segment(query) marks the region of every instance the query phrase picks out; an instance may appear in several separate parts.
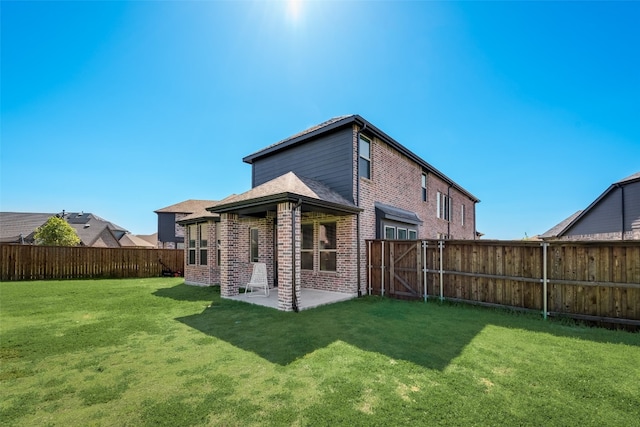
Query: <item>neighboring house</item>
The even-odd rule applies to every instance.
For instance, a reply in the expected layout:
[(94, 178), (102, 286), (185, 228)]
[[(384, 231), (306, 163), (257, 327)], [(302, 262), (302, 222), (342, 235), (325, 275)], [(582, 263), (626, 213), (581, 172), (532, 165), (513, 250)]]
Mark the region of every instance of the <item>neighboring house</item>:
[[(279, 309), (288, 311), (297, 309), (301, 287), (359, 295), (366, 291), (366, 239), (435, 239), (439, 238), (476, 239), (475, 205), (479, 199), (357, 114), (332, 119), (245, 157), (243, 161), (252, 165), (252, 189), (242, 194), (230, 196), (207, 209), (218, 216), (207, 219), (207, 227), (194, 227), (189, 239), (195, 246), (185, 251), (187, 267), (203, 264), (199, 243), (203, 234), (206, 238), (205, 264), (212, 273), (210, 278), (191, 277), (186, 269), (185, 281), (209, 284), (220, 282), (222, 297), (233, 297), (250, 278), (253, 262), (266, 263), (269, 285), (278, 287)], [(210, 250), (213, 237), (220, 245), (220, 253), (213, 257)], [(191, 222), (182, 219), (181, 224), (195, 224), (206, 218), (192, 218)]]
[(29, 244), (35, 244), (34, 236), (37, 228), (41, 226), (52, 216), (59, 216), (65, 219), (75, 230), (81, 241), (80, 245), (92, 247), (121, 247), (125, 246), (134, 247), (149, 247), (149, 242), (139, 240), (125, 229), (91, 213), (68, 213), (63, 211), (62, 213), (33, 213), (11, 212), (0, 212), (0, 242), (6, 243)]
[(187, 216), (213, 205), (216, 201), (208, 200), (195, 200), (191, 199), (167, 207), (156, 210), (158, 218), (157, 247), (163, 249), (184, 249), (185, 238), (184, 227), (177, 222)]
[(640, 171), (613, 184), (585, 209), (577, 212), (540, 236), (543, 240), (640, 240)]

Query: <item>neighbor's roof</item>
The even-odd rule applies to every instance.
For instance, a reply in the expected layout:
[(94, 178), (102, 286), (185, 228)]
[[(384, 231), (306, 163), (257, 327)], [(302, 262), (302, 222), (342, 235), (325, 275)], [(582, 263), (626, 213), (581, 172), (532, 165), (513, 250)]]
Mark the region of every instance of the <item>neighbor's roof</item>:
[(212, 206), (217, 202), (213, 200), (204, 200), (190, 199), (164, 208), (159, 209), (153, 212), (160, 213), (185, 213), (190, 214), (202, 209)]
[(302, 200), (304, 205), (330, 209), (338, 211), (354, 213), (362, 210), (345, 198), (320, 182), (309, 178), (299, 176), (291, 171), (274, 179), (256, 187), (242, 194), (231, 196), (223, 200), (209, 210), (216, 213), (230, 212), (244, 208), (261, 206), (286, 201), (294, 201)]
[(571, 223), (583, 212), (583, 210), (579, 210), (558, 224), (553, 227), (542, 234), (537, 236), (543, 239), (556, 237)]
[(156, 246), (145, 239), (144, 239), (135, 235), (130, 234), (126, 234), (118, 241), (122, 247), (140, 247), (153, 248)]
[(219, 218), (219, 214), (208, 211), (207, 208), (210, 208), (216, 205), (217, 202), (210, 201), (206, 206), (200, 207), (192, 213), (175, 222), (181, 225), (199, 221), (197, 220), (205, 220)]
[(398, 142), (359, 115), (352, 114), (336, 117), (314, 126), (269, 146), (252, 154), (243, 158), (244, 162), (251, 164), (256, 160), (270, 155), (278, 151), (300, 144), (324, 134), (347, 126), (358, 125), (364, 133), (373, 135), (391, 146), (417, 163), (427, 171), (435, 175), (454, 188), (464, 194), (475, 202), (479, 202), (479, 199), (460, 186), (444, 174), (427, 162)]
[(570, 228), (586, 215), (606, 197), (611, 192), (615, 189), (628, 184), (640, 181), (640, 172), (637, 172), (612, 184), (593, 202), (585, 209), (577, 212), (540, 236), (543, 238), (548, 238), (560, 236), (567, 232)]
[(42, 225), (51, 217), (57, 215), (54, 213), (35, 213), (13, 212), (0, 212), (0, 242), (19, 242), (21, 234), (23, 238), (25, 238), (34, 232), (36, 228), (40, 227)]

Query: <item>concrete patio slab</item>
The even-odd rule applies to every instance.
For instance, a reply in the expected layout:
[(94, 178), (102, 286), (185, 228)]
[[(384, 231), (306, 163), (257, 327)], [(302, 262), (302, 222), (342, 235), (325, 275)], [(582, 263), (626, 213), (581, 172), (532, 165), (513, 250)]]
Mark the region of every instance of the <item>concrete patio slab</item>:
[[(335, 303), (352, 299), (357, 297), (357, 294), (351, 294), (302, 288), (299, 303), (299, 310), (304, 310), (314, 308), (323, 305)], [(241, 294), (231, 297), (223, 297), (227, 299), (244, 302), (267, 307), (278, 309), (278, 288), (272, 288), (268, 297), (260, 296), (248, 296), (251, 294)]]

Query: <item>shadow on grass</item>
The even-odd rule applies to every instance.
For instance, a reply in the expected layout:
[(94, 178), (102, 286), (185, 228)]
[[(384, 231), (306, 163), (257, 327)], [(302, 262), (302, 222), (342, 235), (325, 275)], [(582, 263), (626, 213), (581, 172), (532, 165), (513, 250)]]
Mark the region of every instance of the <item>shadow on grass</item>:
[(178, 301), (190, 301), (194, 302), (201, 301), (209, 301), (213, 298), (213, 294), (219, 296), (219, 288), (206, 287), (202, 287), (187, 285), (184, 282), (178, 285), (168, 288), (162, 288), (155, 291), (153, 295), (161, 297), (168, 298)]
[[(304, 356), (338, 341), (345, 342), (362, 350), (385, 355), (391, 359), (404, 360), (432, 369), (443, 370), (488, 325), (605, 342), (620, 342), (633, 345), (640, 345), (640, 335), (621, 332), (617, 335), (612, 332), (544, 321), (539, 316), (521, 314), (476, 307), (445, 304), (401, 301), (374, 297), (366, 297), (295, 313), (278, 311), (273, 309), (219, 298), (219, 288), (215, 286), (213, 302), (204, 312), (175, 319), (203, 333), (218, 338), (244, 350), (252, 352), (267, 360), (284, 366)], [(175, 291), (179, 295), (189, 292), (183, 288)]]

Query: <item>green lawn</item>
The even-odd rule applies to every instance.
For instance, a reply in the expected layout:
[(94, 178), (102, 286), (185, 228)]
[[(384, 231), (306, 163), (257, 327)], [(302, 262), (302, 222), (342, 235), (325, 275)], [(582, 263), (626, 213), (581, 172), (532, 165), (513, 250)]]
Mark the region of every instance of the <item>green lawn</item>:
[(150, 279), (0, 283), (1, 362), (0, 367), (0, 425), (59, 426), (92, 425), (140, 426), (358, 425), (487, 425), (640, 426), (640, 334), (583, 327), (532, 316), (472, 307), (398, 301), (369, 297), (293, 314), (221, 299), (219, 289), (184, 286), (182, 279)]

